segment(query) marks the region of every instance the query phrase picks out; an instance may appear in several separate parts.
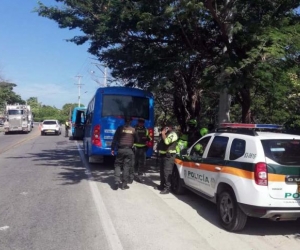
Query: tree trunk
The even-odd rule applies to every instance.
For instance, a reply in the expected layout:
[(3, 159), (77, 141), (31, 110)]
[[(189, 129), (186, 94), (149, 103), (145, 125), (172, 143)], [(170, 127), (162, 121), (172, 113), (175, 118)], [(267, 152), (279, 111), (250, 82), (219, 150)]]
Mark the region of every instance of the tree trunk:
[(191, 89), (190, 91), (186, 91), (185, 92), (183, 88), (179, 88), (175, 90), (174, 97), (174, 104), (173, 102), (174, 113), (177, 118), (177, 120), (182, 130), (182, 131), (186, 131), (186, 124), (187, 120), (193, 118), (199, 121), (201, 112), (201, 93), (202, 91), (195, 88)]
[(223, 123), (230, 122), (230, 111), (231, 99), (232, 99), (230, 94), (229, 96), (227, 89), (224, 89), (224, 90), (220, 92), (219, 106), (218, 119), (218, 124)]
[(251, 102), (250, 89), (245, 88), (239, 91), (240, 98), (240, 103), (242, 107), (242, 123), (250, 123), (252, 122), (251, 111), (250, 112)]

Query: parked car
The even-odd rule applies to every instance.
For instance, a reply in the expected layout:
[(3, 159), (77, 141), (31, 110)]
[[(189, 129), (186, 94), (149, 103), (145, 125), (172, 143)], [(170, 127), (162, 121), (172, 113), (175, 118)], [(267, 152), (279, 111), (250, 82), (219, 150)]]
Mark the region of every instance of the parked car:
[(50, 134), (60, 135), (61, 133), (61, 126), (58, 120), (44, 120), (42, 124), (41, 125), (41, 135)]
[[(246, 224), (248, 217), (266, 218), (275, 221), (297, 220), (300, 216), (300, 136), (280, 133), (280, 125), (264, 124), (233, 124), (227, 123), (221, 125), (220, 129), (201, 138), (188, 149), (183, 151), (176, 159), (172, 177), (172, 188), (174, 193), (181, 194), (188, 189), (216, 204), (220, 223), (227, 231), (235, 231), (242, 230)], [(271, 129), (279, 132), (263, 132), (262, 129)]]

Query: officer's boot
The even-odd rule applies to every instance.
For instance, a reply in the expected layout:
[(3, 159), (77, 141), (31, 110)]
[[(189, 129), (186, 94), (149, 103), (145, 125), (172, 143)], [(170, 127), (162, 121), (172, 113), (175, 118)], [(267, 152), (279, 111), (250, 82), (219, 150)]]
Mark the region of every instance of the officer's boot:
[(135, 181), (141, 183), (143, 182), (142, 176), (140, 175), (136, 175), (135, 177)]
[(128, 183), (124, 181), (122, 184), (121, 189), (123, 190), (131, 188), (126, 184)]
[(170, 192), (168, 188), (166, 188), (159, 193), (161, 194), (169, 194)]
[(119, 182), (115, 182), (114, 187), (113, 185), (113, 190), (118, 190), (120, 182), (119, 184)]
[(155, 187), (156, 190), (160, 190), (160, 191), (164, 190), (165, 186), (164, 188), (164, 185), (161, 184)]

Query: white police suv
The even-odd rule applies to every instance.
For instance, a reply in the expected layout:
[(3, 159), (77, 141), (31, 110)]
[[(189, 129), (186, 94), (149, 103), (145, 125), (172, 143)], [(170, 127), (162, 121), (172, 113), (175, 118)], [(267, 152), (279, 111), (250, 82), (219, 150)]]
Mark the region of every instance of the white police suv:
[[(248, 216), (271, 219), (275, 221), (288, 220), (297, 220), (300, 216), (300, 136), (281, 133), (281, 126), (269, 124), (250, 124), (224, 123), (213, 133), (208, 134), (200, 139), (190, 148), (186, 152), (182, 152), (176, 159), (172, 177), (172, 188), (174, 193), (181, 194), (188, 188), (197, 194), (217, 204), (217, 209), (221, 225), (228, 231), (238, 231), (244, 228)], [(266, 128), (275, 132), (265, 132)]]

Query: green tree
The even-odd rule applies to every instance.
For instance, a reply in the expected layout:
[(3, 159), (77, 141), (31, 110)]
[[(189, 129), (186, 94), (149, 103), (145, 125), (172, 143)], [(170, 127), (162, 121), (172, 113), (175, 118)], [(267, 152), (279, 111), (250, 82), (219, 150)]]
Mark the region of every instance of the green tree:
[(6, 103), (9, 104), (19, 103), (20, 104), (25, 104), (25, 102), (21, 97), (21, 96), (16, 94), (13, 90), (13, 88), (17, 86), (16, 84), (3, 81), (1, 82), (0, 83), (0, 112), (2, 109), (2, 112), (5, 108)]
[[(65, 119), (71, 118), (72, 112), (74, 108), (78, 106), (78, 104), (74, 103), (66, 103), (68, 104), (64, 104), (62, 108), (61, 114), (65, 117)], [(81, 106), (83, 106), (82, 104)]]
[[(115, 78), (126, 79), (129, 86), (136, 86), (151, 90), (160, 90), (167, 86), (167, 91), (174, 93), (173, 104), (174, 112), (181, 125), (192, 116), (200, 120), (208, 112), (212, 117), (215, 109), (208, 106), (215, 104), (216, 93), (225, 88), (234, 96), (234, 102), (241, 106), (240, 120), (246, 122), (251, 120), (251, 105), (253, 105), (253, 94), (264, 96), (268, 93), (273, 107), (278, 107), (277, 102), (287, 91), (283, 81), (285, 73), (289, 71), (291, 67), (290, 62), (299, 56), (299, 41), (300, 27), (299, 15), (293, 10), (299, 6), (299, 2), (292, 0), (256, 1), (236, 0), (202, 0), (170, 0), (166, 1), (152, 0), (123, 1), (119, 0), (58, 0), (64, 6), (58, 7), (48, 7), (40, 3), (37, 10), (40, 15), (55, 20), (61, 28), (80, 29), (84, 35), (75, 37), (69, 40), (79, 45), (89, 41), (90, 45), (89, 52), (108, 65), (112, 70), (112, 74)], [(270, 94), (273, 87), (279, 97), (272, 99)]]
[(30, 105), (32, 113), (33, 113), (34, 118), (37, 118), (41, 116), (40, 114), (41, 108), (41, 103), (38, 102), (38, 98), (36, 97), (31, 97), (26, 100), (26, 101), (28, 105)]
[(45, 105), (41, 105), (39, 108), (39, 110), (38, 115), (34, 117), (35, 121), (42, 121), (48, 119), (56, 119), (60, 121), (62, 120), (61, 117), (60, 110), (53, 106)]

